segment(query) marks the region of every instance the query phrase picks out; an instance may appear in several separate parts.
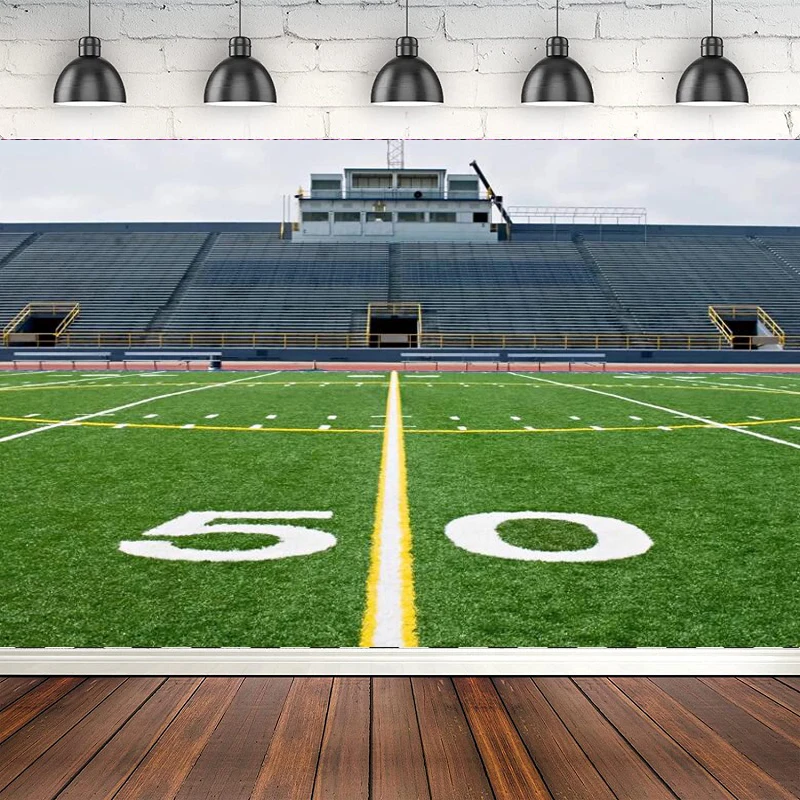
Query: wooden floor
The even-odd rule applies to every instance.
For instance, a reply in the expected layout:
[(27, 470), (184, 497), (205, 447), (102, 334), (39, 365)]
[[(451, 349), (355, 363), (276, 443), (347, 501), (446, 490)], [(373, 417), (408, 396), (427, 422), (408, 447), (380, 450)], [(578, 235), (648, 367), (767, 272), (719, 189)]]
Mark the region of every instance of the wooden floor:
[(453, 678), (61, 678), (0, 678), (0, 800), (98, 800), (102, 798), (154, 800), (245, 800), (249, 798), (351, 800), (470, 800), (480, 798), (503, 800), (671, 800), (796, 800), (800, 795), (800, 678)]

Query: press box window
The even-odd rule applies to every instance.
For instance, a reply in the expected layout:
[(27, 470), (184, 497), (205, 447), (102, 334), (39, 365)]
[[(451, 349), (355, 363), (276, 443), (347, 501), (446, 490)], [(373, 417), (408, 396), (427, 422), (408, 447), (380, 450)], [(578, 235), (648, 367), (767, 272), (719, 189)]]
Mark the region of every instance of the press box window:
[(354, 189), (381, 188), (388, 189), (392, 188), (392, 178), (391, 174), (358, 174), (352, 176), (352, 185)]
[(456, 212), (430, 212), (430, 223), (456, 223)]
[(353, 222), (360, 222), (360, 212), (334, 212), (334, 222), (338, 223)]
[(451, 192), (468, 193), (478, 195), (478, 186), (476, 181), (458, 180), (454, 179), (449, 181), (449, 188)]
[(392, 222), (392, 216), (391, 212), (366, 212), (366, 222)]
[(304, 222), (329, 222), (329, 216), (328, 212), (319, 212), (305, 211), (302, 216)]
[(397, 213), (397, 223), (421, 223), (425, 221), (425, 216), (424, 212), (401, 212), (403, 211)]
[(341, 191), (341, 180), (312, 179), (311, 186), (312, 191), (320, 190), (323, 191)]
[(398, 187), (402, 189), (407, 189), (411, 188), (416, 189), (438, 189), (438, 176), (434, 175), (400, 175), (398, 178)]

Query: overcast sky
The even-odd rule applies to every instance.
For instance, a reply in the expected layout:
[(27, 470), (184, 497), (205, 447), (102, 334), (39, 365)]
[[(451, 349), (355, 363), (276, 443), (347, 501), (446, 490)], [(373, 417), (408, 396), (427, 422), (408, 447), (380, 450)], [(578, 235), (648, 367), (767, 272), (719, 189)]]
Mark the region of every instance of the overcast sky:
[[(308, 186), (309, 172), (339, 172), (345, 167), (383, 167), (386, 162), (386, 141), (3, 141), (0, 145), (0, 221), (171, 221), (175, 220), (236, 221), (280, 220), (282, 196), (294, 194), (299, 186)], [(406, 167), (443, 167), (453, 172), (470, 172), (469, 162), (476, 158), (497, 192), (505, 196), (506, 205), (645, 206), (651, 223), (750, 224), (800, 225), (800, 149), (796, 142), (768, 141), (562, 141), (522, 142), (482, 141), (407, 141)]]

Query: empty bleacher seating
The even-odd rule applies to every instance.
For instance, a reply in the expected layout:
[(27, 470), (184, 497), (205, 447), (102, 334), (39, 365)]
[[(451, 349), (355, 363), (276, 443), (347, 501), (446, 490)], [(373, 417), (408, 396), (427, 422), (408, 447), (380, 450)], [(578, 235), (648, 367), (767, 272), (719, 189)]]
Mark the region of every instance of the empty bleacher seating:
[(165, 330), (272, 332), (350, 332), (353, 313), (364, 316), (368, 302), (386, 302), (388, 281), (388, 245), (379, 243), (335, 244), (291, 243), (260, 234), (222, 233), (210, 249), (186, 290), (177, 301), (164, 323)]
[(586, 245), (620, 304), (628, 309), (642, 331), (656, 333), (708, 333), (713, 331), (708, 321), (708, 306), (715, 304), (755, 304), (764, 307), (788, 333), (800, 332), (800, 275), (793, 275), (744, 236), (671, 236), (652, 236), (648, 242), (607, 242), (587, 241)]
[(419, 243), (395, 245), (401, 295), (391, 299), (422, 303), (424, 313), (434, 312), (439, 332), (500, 333), (614, 333), (622, 330), (619, 319), (603, 293), (593, 272), (572, 243), (499, 242), (488, 244)]
[(708, 304), (758, 304), (773, 316), (788, 334), (800, 334), (800, 233), (787, 229), (728, 229), (653, 225), (645, 242), (641, 230), (626, 232), (624, 226), (595, 236), (581, 229), (558, 231), (547, 226), (516, 226), (513, 240), (488, 243), (426, 242), (301, 243), (279, 238), (277, 225), (249, 231), (246, 226), (177, 224), (154, 227), (130, 225), (125, 230), (51, 226), (34, 236), (22, 226), (7, 226), (0, 234), (0, 328), (30, 301), (79, 301), (83, 309), (69, 332), (165, 330), (202, 332), (359, 333), (365, 329), (367, 303), (405, 302), (422, 304), (425, 332), (530, 334), (716, 333), (707, 316)]
[(135, 331), (145, 329), (159, 308), (167, 302), (208, 235), (203, 233), (116, 232), (107, 234), (88, 232), (44, 233), (3, 266), (0, 276), (0, 327), (30, 301), (78, 301), (81, 305), (81, 314), (70, 327), (70, 331)]

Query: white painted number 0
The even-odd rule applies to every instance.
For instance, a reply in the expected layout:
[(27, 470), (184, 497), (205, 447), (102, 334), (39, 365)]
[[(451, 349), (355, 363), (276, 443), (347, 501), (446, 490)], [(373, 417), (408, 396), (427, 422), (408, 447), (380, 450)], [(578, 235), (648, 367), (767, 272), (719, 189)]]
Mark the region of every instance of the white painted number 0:
[[(593, 562), (626, 558), (643, 554), (651, 547), (652, 541), (642, 530), (630, 524), (614, 518), (575, 513), (565, 513), (524, 511), (482, 513), (461, 517), (449, 523), (445, 529), (445, 534), (456, 546), (473, 553), (505, 559), (523, 561), (564, 562)], [(525, 548), (505, 542), (501, 537), (498, 528), (502, 523), (523, 519), (546, 519), (579, 524), (589, 529), (598, 539), (592, 547), (580, 550), (544, 551)]]
[[(209, 511), (205, 512), (189, 512), (144, 533), (146, 537), (164, 537), (155, 541), (122, 541), (119, 549), (127, 554), (164, 560), (187, 561), (238, 562), (271, 560), (294, 556), (308, 555), (329, 549), (336, 544), (336, 538), (330, 533), (316, 529), (293, 525), (244, 523), (239, 520), (331, 519), (333, 512), (315, 511), (293, 511), (219, 512)], [(267, 535), (279, 538), (278, 542), (259, 548), (240, 550), (207, 550), (176, 547), (169, 539), (210, 533), (238, 533)], [(234, 524), (211, 524), (220, 519), (236, 520)]]

